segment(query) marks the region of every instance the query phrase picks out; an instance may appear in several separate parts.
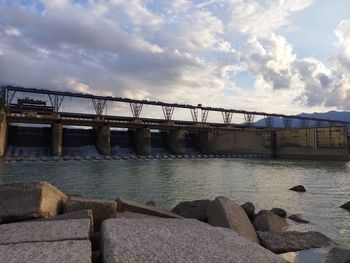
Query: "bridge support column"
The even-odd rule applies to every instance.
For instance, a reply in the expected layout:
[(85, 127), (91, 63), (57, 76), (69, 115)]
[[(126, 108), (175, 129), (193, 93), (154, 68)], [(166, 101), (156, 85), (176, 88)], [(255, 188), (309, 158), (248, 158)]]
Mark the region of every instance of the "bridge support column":
[(99, 152), (103, 155), (110, 155), (111, 148), (110, 145), (110, 127), (108, 126), (101, 126), (95, 128), (96, 134), (96, 145)]
[(151, 133), (149, 128), (138, 128), (140, 129), (136, 129), (134, 135), (134, 142), (137, 153), (143, 155), (147, 155), (151, 154)]
[(186, 149), (185, 132), (184, 130), (172, 130), (167, 133), (166, 140), (167, 146), (170, 151), (172, 154), (181, 155), (185, 154)]
[(7, 145), (8, 125), (6, 115), (4, 112), (0, 112), (0, 157), (2, 157), (5, 155), (7, 146)]
[(62, 154), (62, 141), (63, 129), (63, 125), (60, 123), (54, 123), (56, 124), (52, 124), (51, 129), (52, 138), (50, 139), (52, 140), (51, 145), (52, 155), (55, 156), (61, 156)]

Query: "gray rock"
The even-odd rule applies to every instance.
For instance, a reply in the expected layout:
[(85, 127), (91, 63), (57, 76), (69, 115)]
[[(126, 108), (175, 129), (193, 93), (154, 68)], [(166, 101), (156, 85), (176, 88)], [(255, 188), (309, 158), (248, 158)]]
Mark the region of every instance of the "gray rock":
[(288, 225), (286, 221), (286, 220), (275, 214), (270, 211), (266, 210), (267, 211), (259, 212), (259, 213), (254, 220), (253, 224), (256, 231), (265, 231), (278, 232), (284, 230)]
[(109, 218), (115, 218), (116, 215), (117, 205), (115, 201), (100, 199), (96, 199), (86, 198), (75, 196), (70, 196), (68, 201), (64, 205), (64, 209), (65, 213), (75, 212), (80, 210), (91, 209), (93, 213), (94, 223), (94, 230), (99, 231), (101, 227), (102, 221)]
[(208, 222), (207, 209), (211, 201), (208, 199), (204, 200), (199, 200), (182, 202), (175, 206), (171, 211), (182, 216), (186, 218), (194, 218), (199, 220), (203, 222)]
[(242, 208), (246, 213), (248, 217), (251, 221), (254, 220), (255, 214), (255, 208), (254, 204), (250, 202), (247, 202), (241, 205)]
[(182, 217), (174, 213), (168, 212), (152, 206), (149, 206), (143, 203), (123, 198), (118, 198), (116, 201), (118, 205), (118, 212), (131, 212), (141, 214), (149, 215), (158, 217), (169, 218), (182, 218)]
[(281, 208), (272, 208), (270, 211), (275, 214), (283, 218), (286, 218), (287, 214), (285, 210)]
[(68, 198), (66, 195), (50, 184), (46, 182), (19, 182), (21, 183), (16, 183), (0, 185), (0, 223), (6, 223), (38, 218), (45, 218), (50, 216), (54, 216), (60, 213), (62, 209), (62, 205)]
[(126, 263), (131, 262), (184, 262), (206, 262), (215, 263), (230, 262), (243, 263), (257, 262), (261, 263), (268, 262), (287, 262), (255, 243), (248, 240), (234, 232), (228, 229), (217, 227), (213, 227), (209, 225), (193, 219), (180, 219), (148, 218), (146, 219), (111, 219), (104, 221), (102, 228), (102, 245), (103, 263), (109, 263), (122, 262)]
[(65, 240), (67, 241), (51, 242), (39, 242), (3, 245), (0, 245), (0, 262), (9, 263), (28, 262), (35, 262), (40, 263), (44, 262), (55, 263), (87, 263), (91, 262), (91, 251), (90, 242), (87, 240)]
[(257, 233), (262, 246), (275, 253), (281, 253), (297, 251), (312, 248), (317, 248), (326, 247), (332, 244), (332, 240), (322, 234), (318, 232), (298, 232), (294, 231), (277, 233), (271, 232), (262, 232), (258, 231)]
[(258, 240), (254, 229), (247, 215), (241, 207), (230, 199), (226, 197), (217, 197), (208, 207), (207, 211), (208, 217), (208, 222), (210, 225), (223, 227), (232, 229), (240, 235), (246, 238), (255, 242), (258, 242)]
[(156, 218), (156, 216), (154, 216), (143, 214), (131, 212), (125, 211), (127, 212), (117, 212), (116, 218), (124, 218), (128, 219), (133, 218)]
[(310, 223), (309, 221), (303, 218), (301, 214), (292, 214), (294, 215), (290, 215), (288, 218), (296, 222), (303, 223)]
[(75, 219), (71, 220), (51, 221), (43, 221), (21, 222), (17, 223), (5, 224), (0, 225), (0, 245), (15, 244), (19, 243), (32, 242), (47, 242), (52, 241), (75, 240), (88, 240), (90, 236), (90, 223), (88, 219)]
[(41, 221), (56, 221), (60, 220), (77, 219), (88, 219), (90, 223), (91, 234), (92, 233), (94, 232), (93, 223), (93, 214), (91, 209), (86, 209), (88, 210), (82, 210), (75, 212), (58, 215), (56, 216), (43, 219), (37, 219), (35, 220), (36, 222)]
[(156, 207), (156, 202), (152, 200), (150, 200), (146, 202), (146, 205)]
[(340, 206), (342, 208), (350, 211), (350, 201), (348, 202), (347, 202)]
[(298, 185), (296, 186), (295, 186), (289, 189), (290, 190), (298, 192), (306, 192), (306, 190), (304, 186), (302, 185)]
[(332, 248), (328, 254), (326, 259), (326, 263), (349, 263), (350, 261), (350, 250), (336, 247), (334, 248)]

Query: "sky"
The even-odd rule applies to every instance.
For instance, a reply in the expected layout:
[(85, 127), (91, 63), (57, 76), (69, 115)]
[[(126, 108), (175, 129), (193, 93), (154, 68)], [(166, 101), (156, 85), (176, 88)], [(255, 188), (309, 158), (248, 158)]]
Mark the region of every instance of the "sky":
[(346, 0), (197, 0), (111, 0), (107, 1), (99, 0), (0, 0), (0, 83), (6, 84), (74, 91), (88, 93), (180, 103), (198, 104), (238, 109), (294, 114), (305, 112), (320, 112), (332, 110), (350, 110), (350, 1)]

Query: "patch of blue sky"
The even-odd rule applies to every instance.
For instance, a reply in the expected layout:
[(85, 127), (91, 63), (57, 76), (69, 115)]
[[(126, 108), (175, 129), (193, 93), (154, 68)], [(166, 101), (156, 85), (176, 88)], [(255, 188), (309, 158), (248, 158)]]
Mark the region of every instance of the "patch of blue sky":
[(317, 0), (315, 3), (302, 11), (293, 13), (290, 17), (292, 25), (289, 31), (284, 28), (282, 28), (276, 32), (282, 35), (293, 45), (295, 53), (297, 54), (298, 58), (310, 57), (314, 57), (323, 61), (326, 62), (329, 57), (337, 52), (336, 42), (337, 44), (337, 38), (334, 32), (341, 20), (350, 19), (350, 0), (340, 0), (334, 1), (330, 4), (330, 0)]
[(229, 78), (239, 87), (245, 90), (250, 90), (254, 89), (254, 84), (255, 80), (254, 77), (252, 77), (250, 73), (246, 71), (242, 71), (234, 74), (231, 74)]

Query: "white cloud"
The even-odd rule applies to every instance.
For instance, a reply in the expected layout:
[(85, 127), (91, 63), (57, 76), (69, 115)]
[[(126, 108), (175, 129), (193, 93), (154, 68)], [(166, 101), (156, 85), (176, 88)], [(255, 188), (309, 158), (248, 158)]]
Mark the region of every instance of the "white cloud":
[[(291, 0), (259, 1), (247, 0), (169, 1), (134, 0), (88, 1), (82, 5), (69, 0), (61, 1), (44, 0), (45, 9), (38, 11), (32, 6), (25, 8), (19, 4), (7, 5), (0, 2), (0, 56), (0, 77), (3, 81), (31, 86), (66, 89), (83, 92), (178, 102), (266, 111), (295, 113), (309, 109), (323, 109), (327, 107), (350, 108), (349, 97), (349, 78), (347, 74), (350, 65), (349, 36), (350, 21), (343, 21), (336, 30), (339, 41), (339, 53), (333, 65), (327, 67), (324, 63), (314, 58), (300, 58), (286, 38), (277, 33), (278, 29), (292, 26), (289, 20), (290, 15), (311, 5), (311, 0)], [(248, 90), (239, 87), (233, 80), (238, 72), (246, 72), (254, 78), (254, 87)]]

